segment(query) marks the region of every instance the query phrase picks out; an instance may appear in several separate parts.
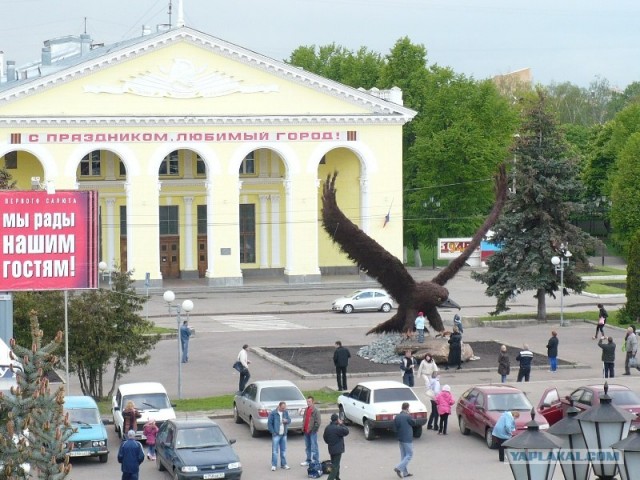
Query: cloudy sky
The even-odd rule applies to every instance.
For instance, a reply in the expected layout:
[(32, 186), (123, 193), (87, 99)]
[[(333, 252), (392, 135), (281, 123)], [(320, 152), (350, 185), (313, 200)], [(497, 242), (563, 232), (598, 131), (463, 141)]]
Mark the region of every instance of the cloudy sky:
[[(528, 67), (532, 69), (534, 81), (544, 84), (568, 81), (585, 87), (597, 77), (605, 78), (614, 86), (623, 88), (633, 81), (640, 81), (640, 2), (636, 0), (289, 0), (183, 0), (186, 25), (279, 60), (286, 59), (295, 48), (302, 45), (324, 45), (335, 43), (354, 50), (362, 46), (386, 55), (397, 40), (406, 36), (414, 43), (425, 45), (429, 61), (476, 78), (484, 78)], [(153, 26), (168, 22), (168, 0), (0, 0), (0, 51), (4, 51), (6, 60), (16, 60), (18, 65), (39, 58), (43, 40), (84, 32), (85, 28), (95, 42), (109, 43), (140, 35), (142, 24)], [(173, 24), (177, 16), (177, 0), (173, 0)]]

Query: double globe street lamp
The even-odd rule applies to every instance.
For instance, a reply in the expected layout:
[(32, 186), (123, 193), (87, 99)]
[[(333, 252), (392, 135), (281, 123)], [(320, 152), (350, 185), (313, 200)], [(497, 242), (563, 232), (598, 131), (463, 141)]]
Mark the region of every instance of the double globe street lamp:
[(561, 256), (553, 256), (551, 259), (551, 263), (554, 265), (556, 274), (559, 272), (560, 274), (560, 327), (565, 326), (564, 317), (564, 305), (563, 301), (564, 295), (564, 273), (565, 269), (569, 264), (569, 260), (572, 255), (566, 246), (563, 243), (560, 248), (560, 252)]
[(175, 292), (168, 290), (163, 293), (163, 299), (168, 305), (170, 314), (174, 309), (176, 314), (177, 328), (178, 352), (178, 398), (182, 399), (182, 344), (180, 336), (180, 332), (181, 316), (183, 312), (186, 313), (188, 319), (189, 312), (193, 311), (194, 305), (191, 300), (185, 300), (180, 304), (172, 304), (175, 300)]

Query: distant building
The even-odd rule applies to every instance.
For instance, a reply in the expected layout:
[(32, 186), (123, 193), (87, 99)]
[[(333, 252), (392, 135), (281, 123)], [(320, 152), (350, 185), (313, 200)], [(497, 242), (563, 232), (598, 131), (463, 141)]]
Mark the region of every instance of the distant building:
[(532, 86), (533, 79), (531, 69), (528, 67), (508, 73), (494, 76), (492, 80), (498, 87), (501, 93), (508, 95), (515, 94), (516, 91), (522, 89), (529, 90)]

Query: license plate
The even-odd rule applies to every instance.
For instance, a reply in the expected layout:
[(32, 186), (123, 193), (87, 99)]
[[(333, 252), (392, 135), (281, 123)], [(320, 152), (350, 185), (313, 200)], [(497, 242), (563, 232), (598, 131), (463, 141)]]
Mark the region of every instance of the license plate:
[(290, 416), (296, 417), (301, 416), (300, 409), (289, 409), (288, 412)]
[(219, 473), (215, 473), (205, 474), (203, 475), (203, 479), (218, 479), (223, 478), (225, 477), (225, 473), (223, 472)]
[(71, 457), (90, 456), (91, 452), (87, 451), (79, 451), (73, 450), (68, 453), (68, 455)]

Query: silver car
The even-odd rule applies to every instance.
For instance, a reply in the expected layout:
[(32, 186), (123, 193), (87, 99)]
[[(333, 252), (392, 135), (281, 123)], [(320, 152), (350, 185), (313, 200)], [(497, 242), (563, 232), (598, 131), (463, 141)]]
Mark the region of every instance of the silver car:
[(239, 424), (244, 422), (248, 423), (252, 437), (256, 437), (268, 430), (268, 417), (271, 411), (275, 409), (281, 401), (286, 402), (291, 422), (289, 429), (302, 430), (304, 413), (307, 405), (305, 396), (295, 384), (287, 380), (267, 380), (254, 382), (246, 386), (242, 392), (235, 395), (234, 399), (233, 412), (235, 422)]
[(350, 313), (357, 310), (368, 310), (381, 311), (387, 313), (393, 308), (394, 303), (393, 299), (384, 289), (363, 289), (355, 291), (350, 294), (335, 300), (332, 305), (332, 310), (337, 312)]

